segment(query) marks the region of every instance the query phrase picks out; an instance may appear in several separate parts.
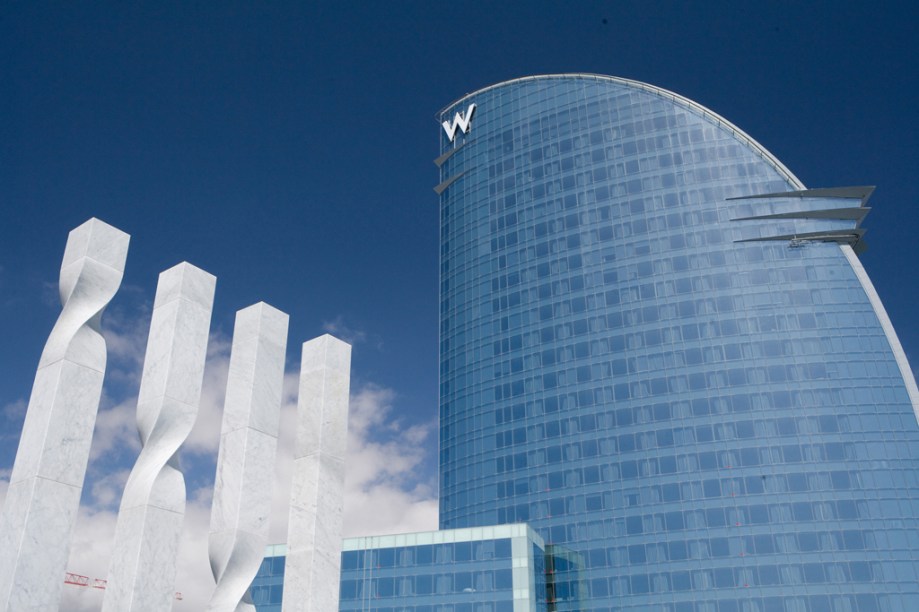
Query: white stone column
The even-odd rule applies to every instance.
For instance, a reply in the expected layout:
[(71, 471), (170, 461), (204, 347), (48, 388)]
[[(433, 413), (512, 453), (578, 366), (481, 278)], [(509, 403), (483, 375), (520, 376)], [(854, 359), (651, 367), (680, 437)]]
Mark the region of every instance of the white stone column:
[(237, 312), (233, 338), (221, 432), (209, 535), (209, 555), (216, 586), (207, 608), (208, 612), (254, 612), (255, 608), (247, 594), (260, 566), (268, 540), (273, 478), (275, 465), (288, 327), (288, 315), (264, 303), (259, 303)]
[(63, 308), (49, 336), (38, 365), (3, 511), (0, 515), (0, 611), (13, 612), (27, 610), (57, 612), (69, 553), (71, 535), (79, 505), (101, 393), (106, 363), (106, 346), (100, 328), (102, 312), (121, 285), (130, 236), (96, 219), (91, 219), (69, 233), (60, 273), (60, 295)]
[(118, 517), (110, 571), (103, 603), (104, 612), (150, 612), (171, 610), (175, 591), (176, 556), (184, 518), (186, 495), (184, 477), (179, 468), (178, 451), (192, 429), (198, 412), (216, 277), (187, 263), (182, 263), (160, 274), (154, 305), (137, 405), (137, 420), (142, 449), (126, 484)]
[(328, 612), (338, 610), (346, 444), (350, 382), (351, 346), (329, 335), (324, 335), (303, 344), (301, 366), (296, 434), (288, 532), (288, 551), (286, 560), (282, 606), (283, 612)]

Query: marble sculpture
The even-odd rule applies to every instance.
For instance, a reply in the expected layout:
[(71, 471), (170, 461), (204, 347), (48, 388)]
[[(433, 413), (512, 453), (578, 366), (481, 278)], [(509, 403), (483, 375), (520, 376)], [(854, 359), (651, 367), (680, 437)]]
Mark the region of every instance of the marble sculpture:
[(329, 335), (324, 335), (303, 344), (302, 350), (293, 469), (289, 510), (288, 545), (281, 609), (285, 612), (326, 612), (338, 609), (341, 536), (350, 377), (351, 346)]
[[(0, 522), (0, 612), (57, 611), (87, 465), (106, 364), (106, 345), (100, 329), (101, 313), (121, 285), (130, 236), (94, 218), (70, 232), (60, 272), (61, 313), (50, 334), (39, 363)], [(137, 422), (142, 448), (126, 484), (118, 516), (110, 571), (103, 602), (102, 612), (165, 612), (171, 609), (175, 592), (176, 560), (186, 504), (185, 484), (177, 453), (193, 427), (198, 414), (216, 277), (184, 262), (159, 275), (137, 404)], [(260, 302), (237, 313), (228, 378), (209, 539), (210, 564), (217, 584), (207, 609), (211, 612), (254, 612), (247, 590), (260, 565), (267, 540), (288, 328), (288, 315)], [(337, 609), (350, 375), (351, 346), (329, 335), (303, 343), (290, 507), (288, 552), (283, 597), (285, 612), (326, 612)]]
[(155, 612), (171, 610), (175, 591), (176, 557), (184, 518), (186, 495), (184, 478), (178, 463), (178, 451), (193, 427), (198, 411), (216, 280), (214, 276), (187, 263), (182, 263), (160, 274), (156, 292), (137, 404), (137, 421), (142, 448), (126, 484), (118, 517), (110, 571), (102, 608), (103, 612)]
[(254, 612), (255, 608), (247, 594), (249, 587), (259, 568), (268, 539), (269, 520), (278, 434), (288, 328), (288, 315), (264, 303), (259, 303), (237, 312), (232, 345), (211, 514), (209, 541), (209, 555), (216, 586), (207, 609), (211, 612)]
[(102, 312), (121, 285), (130, 236), (96, 219), (91, 219), (70, 232), (62, 261), (59, 286), (62, 310), (50, 334), (39, 361), (0, 523), (0, 611), (13, 612), (27, 610), (57, 612), (69, 554), (71, 535), (79, 505), (106, 366), (106, 345), (100, 329)]

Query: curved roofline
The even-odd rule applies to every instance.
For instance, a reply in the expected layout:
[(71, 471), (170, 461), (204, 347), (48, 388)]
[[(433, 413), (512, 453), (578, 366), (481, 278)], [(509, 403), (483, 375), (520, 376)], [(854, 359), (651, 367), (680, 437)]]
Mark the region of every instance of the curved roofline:
[(576, 78), (610, 82), (642, 90), (672, 101), (731, 131), (733, 135), (752, 148), (751, 149), (772, 166), (797, 189), (802, 190), (806, 189), (805, 185), (780, 161), (771, 153), (745, 132), (729, 121), (711, 110), (677, 93), (638, 81), (617, 77), (588, 73), (564, 73), (556, 74), (536, 75), (518, 78), (493, 84), (462, 96), (439, 111), (439, 118), (449, 109), (471, 97), (504, 86), (529, 81), (549, 79)]

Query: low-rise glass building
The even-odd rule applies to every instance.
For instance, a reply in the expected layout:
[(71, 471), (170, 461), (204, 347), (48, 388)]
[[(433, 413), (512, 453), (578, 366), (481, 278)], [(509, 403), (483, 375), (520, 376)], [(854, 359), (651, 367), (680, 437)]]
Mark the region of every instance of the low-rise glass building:
[[(545, 547), (541, 538), (524, 524), (354, 538), (343, 540), (340, 611), (409, 612), (542, 612), (548, 610), (548, 601)], [(280, 612), (286, 546), (270, 546), (252, 587), (251, 596), (259, 612)]]
[(250, 596), (258, 612), (281, 612), (284, 573), (285, 569), (287, 548), (285, 544), (269, 545), (265, 552), (265, 556), (250, 589)]

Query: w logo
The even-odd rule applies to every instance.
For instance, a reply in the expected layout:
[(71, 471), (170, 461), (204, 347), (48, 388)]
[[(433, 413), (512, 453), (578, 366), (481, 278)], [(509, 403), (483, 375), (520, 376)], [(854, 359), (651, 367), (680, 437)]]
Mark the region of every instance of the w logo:
[(477, 106), (473, 103), (469, 105), (469, 106), (464, 116), (457, 112), (453, 120), (452, 124), (447, 121), (442, 122), (442, 125), (450, 141), (453, 142), (458, 128), (465, 134), (469, 131), (472, 117)]

